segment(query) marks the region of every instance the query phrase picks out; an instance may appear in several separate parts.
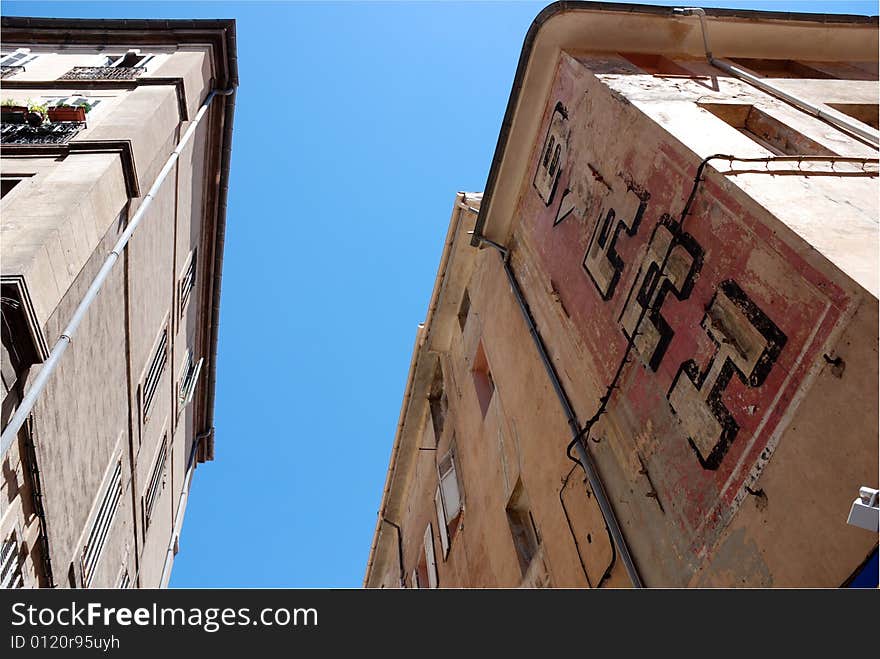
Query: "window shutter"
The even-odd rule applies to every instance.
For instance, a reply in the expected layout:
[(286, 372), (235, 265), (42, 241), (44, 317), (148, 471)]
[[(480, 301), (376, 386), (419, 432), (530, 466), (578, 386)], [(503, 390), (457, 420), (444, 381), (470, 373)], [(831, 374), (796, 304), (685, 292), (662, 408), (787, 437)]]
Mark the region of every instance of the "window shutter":
[(17, 589), (23, 587), (23, 581), (21, 567), (21, 563), (19, 559), (19, 548), (16, 536), (14, 532), (2, 545), (0, 549), (0, 589)]
[(144, 502), (144, 527), (148, 527), (156, 501), (164, 488), (165, 480), (165, 469), (167, 457), (167, 434), (163, 439), (161, 447), (152, 471)]
[(143, 416), (146, 421), (153, 401), (166, 365), (168, 354), (168, 332), (166, 327), (163, 331), (153, 356), (143, 385), (142, 396)]
[(89, 588), (100, 558), (122, 496), (122, 484), (121, 480), (122, 472), (121, 461), (117, 461), (115, 468), (103, 497), (85, 545), (82, 551), (81, 565), (83, 576), (84, 587)]
[(447, 527), (448, 522), (445, 515), (441, 492), (441, 488), (438, 486), (435, 495), (435, 503), (443, 553), (444, 560), (448, 554), (449, 547), (449, 543)]
[(453, 452), (451, 451), (445, 455), (439, 466), (440, 487), (442, 488), (442, 499), (447, 520), (455, 517), (461, 509), (461, 500)]
[(428, 588), (438, 588), (438, 583), (437, 568), (434, 551), (432, 527), (429, 522), (425, 532), (424, 543), (428, 577)]
[(36, 58), (36, 55), (30, 55), (30, 50), (26, 48), (20, 48), (13, 52), (0, 57), (0, 62), (4, 66), (21, 66), (27, 62), (29, 62)]

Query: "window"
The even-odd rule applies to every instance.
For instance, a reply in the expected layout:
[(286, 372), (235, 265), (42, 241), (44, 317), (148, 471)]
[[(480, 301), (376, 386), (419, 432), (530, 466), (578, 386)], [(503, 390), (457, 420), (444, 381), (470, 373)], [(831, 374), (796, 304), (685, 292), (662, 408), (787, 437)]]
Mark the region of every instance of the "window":
[(506, 507), (506, 511), (515, 549), (522, 573), (525, 577), (533, 558), (537, 554), (541, 540), (529, 506), (527, 495), (520, 479), (518, 480)]
[(88, 106), (93, 107), (102, 101), (101, 99), (88, 97), (81, 94), (75, 94), (67, 96), (52, 96), (44, 97), (45, 103), (48, 107), (67, 106), (71, 106), (75, 107), (82, 106)]
[(105, 543), (116, 514), (122, 494), (122, 462), (118, 460), (112, 473), (104, 495), (102, 499), (82, 553), (81, 566), (82, 570), (84, 587), (89, 587), (100, 559)]
[(438, 579), (433, 540), (432, 527), (429, 522), (425, 531), (424, 538), (424, 551), (418, 566), (415, 577), (415, 582), (417, 587), (421, 587), (425, 584), (430, 588), (438, 588)]
[(833, 152), (782, 122), (751, 105), (723, 104), (706, 104), (699, 105), (766, 149), (777, 155), (795, 155), (834, 156)]
[(465, 289), (459, 308), (458, 315), (458, 320), (461, 331), (464, 332), (465, 327), (469, 316), (470, 302), (469, 294), (467, 289)]
[(203, 359), (199, 359), (196, 363), (192, 351), (188, 349), (185, 357), (183, 369), (178, 391), (178, 412), (191, 402), (203, 362)]
[(620, 53), (618, 54), (643, 71), (650, 74), (657, 75), (684, 76), (693, 77), (694, 74), (672, 60), (664, 56), (656, 54), (640, 53)]
[(4, 198), (22, 181), (32, 176), (32, 174), (4, 174), (0, 179), (0, 198)]
[(23, 588), (23, 579), (21, 567), (20, 552), (17, 540), (15, 533), (13, 533), (0, 545), (0, 589), (14, 589)]
[(146, 64), (155, 56), (147, 54), (141, 54), (139, 50), (134, 49), (126, 52), (98, 56), (95, 66), (76, 66), (59, 78), (63, 80), (130, 80), (142, 75), (146, 70)]
[(434, 440), (435, 446), (439, 443), (445, 426), (445, 419), (448, 407), (448, 401), (444, 390), (443, 373), (442, 366), (439, 359), (437, 359), (432, 382), (428, 397), (429, 406), (434, 435)]
[(131, 581), (129, 573), (127, 569), (128, 568), (124, 568), (118, 580), (117, 585), (117, 589), (129, 589), (131, 586)]
[(165, 484), (165, 469), (167, 458), (167, 435), (163, 438), (158, 455), (155, 461), (143, 500), (144, 530), (145, 534), (149, 524), (155, 504), (164, 488)]
[(475, 357), (472, 371), (477, 395), (483, 417), (485, 417), (495, 389), (494, 381), (492, 377), (488, 362), (484, 351), (482, 341), (480, 341)]
[(188, 264), (179, 284), (179, 316), (183, 317), (186, 307), (195, 284), (197, 268), (197, 251), (193, 250)]
[(159, 384), (167, 362), (168, 352), (168, 329), (164, 328), (154, 352), (144, 379), (142, 387), (142, 401), (143, 419), (145, 423), (149, 417), (149, 413), (152, 407)]
[(876, 104), (843, 104), (829, 103), (828, 105), (836, 110), (872, 127), (876, 130), (880, 127), (880, 121), (878, 121), (878, 110), (880, 107)]
[(101, 98), (87, 97), (81, 94), (77, 94), (66, 96), (48, 96), (43, 99), (48, 108), (53, 108), (61, 106), (78, 107), (85, 107), (87, 112), (91, 111), (101, 102)]
[(443, 458), (438, 466), (439, 483), (434, 496), (444, 560), (448, 554), (451, 541), (457, 530), (457, 524), (462, 508), (462, 503), (459, 483), (456, 470), (454, 456), (454, 450), (450, 450)]
[(102, 55), (101, 66), (106, 67), (125, 68), (144, 67), (149, 60), (153, 58), (153, 55), (142, 55), (138, 49), (132, 49), (123, 54)]
[(566, 163), (568, 134), (567, 111), (561, 103), (557, 103), (554, 109), (541, 150), (537, 155), (538, 164), (533, 181), (534, 188), (547, 207), (552, 203), (559, 180)]
[(832, 79), (836, 77), (800, 61), (781, 59), (731, 58), (733, 63), (747, 68), (761, 77), (768, 78), (801, 78), (824, 79)]
[(5, 67), (22, 67), (33, 60), (38, 56), (34, 54), (30, 54), (30, 49), (26, 48), (20, 48), (13, 51), (9, 51), (0, 53), (0, 66)]

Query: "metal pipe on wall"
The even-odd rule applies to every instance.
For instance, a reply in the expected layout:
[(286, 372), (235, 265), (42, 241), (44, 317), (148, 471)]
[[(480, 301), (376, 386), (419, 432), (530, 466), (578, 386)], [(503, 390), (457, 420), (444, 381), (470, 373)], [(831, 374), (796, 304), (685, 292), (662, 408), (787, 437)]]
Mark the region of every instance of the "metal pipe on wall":
[(509, 252), (507, 248), (481, 236), (477, 236), (480, 241), (493, 247), (499, 253), (506, 276), (542, 362), (565, 413), (574, 438), (579, 461), (588, 479), (589, 483), (632, 584), (636, 588), (643, 588), (642, 581), (617, 518), (595, 465), (581, 438), (581, 428), (574, 410), (548, 354), (542, 338), (536, 326), (527, 303), (509, 262)]
[(2, 460), (13, 443), (19, 430), (29, 415), (64, 353), (69, 346), (80, 324), (130, 239), (145, 215), (165, 179), (168, 175), (208, 109), (216, 95), (228, 95), (234, 92), (234, 87), (227, 90), (211, 90), (197, 114), (182, 136), (180, 141), (168, 159), (134, 215), (102, 265), (67, 325), (56, 342), (31, 386), (0, 436), (0, 460)]

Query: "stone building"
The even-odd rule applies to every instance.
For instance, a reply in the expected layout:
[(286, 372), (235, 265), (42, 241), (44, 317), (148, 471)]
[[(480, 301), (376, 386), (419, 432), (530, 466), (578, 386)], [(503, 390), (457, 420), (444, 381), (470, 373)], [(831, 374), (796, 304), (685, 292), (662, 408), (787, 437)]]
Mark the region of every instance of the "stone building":
[(606, 3), (564, 2), (541, 12), (527, 34), (484, 194), (458, 193), (425, 322), (419, 327), (365, 578), (366, 587), (841, 586), (876, 553), (877, 535), (847, 524), (847, 513), (861, 486), (878, 487), (878, 29), (877, 18), (721, 10), (692, 11)]
[(4, 17), (2, 21), (2, 193), (0, 230), (2, 267), (2, 495), (0, 499), (0, 573), (4, 587), (157, 587), (167, 585), (178, 541), (192, 474), (196, 464), (213, 459), (213, 414), (220, 285), (237, 66), (234, 20), (82, 20)]

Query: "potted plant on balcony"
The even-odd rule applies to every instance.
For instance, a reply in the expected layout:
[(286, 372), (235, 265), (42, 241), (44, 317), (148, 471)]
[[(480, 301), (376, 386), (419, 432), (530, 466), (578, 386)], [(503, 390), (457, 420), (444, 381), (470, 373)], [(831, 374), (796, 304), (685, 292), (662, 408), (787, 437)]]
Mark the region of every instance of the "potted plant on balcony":
[(47, 112), (47, 106), (29, 102), (28, 111), (26, 115), (26, 120), (29, 125), (35, 128), (43, 124), (45, 120)]
[(91, 105), (87, 103), (73, 105), (59, 105), (53, 106), (48, 109), (49, 119), (53, 122), (62, 122), (75, 121), (80, 122), (85, 121), (86, 115), (91, 109)]
[(15, 100), (9, 99), (4, 99), (0, 105), (0, 121), (4, 124), (24, 124), (26, 120), (25, 118), (28, 111), (28, 107)]

